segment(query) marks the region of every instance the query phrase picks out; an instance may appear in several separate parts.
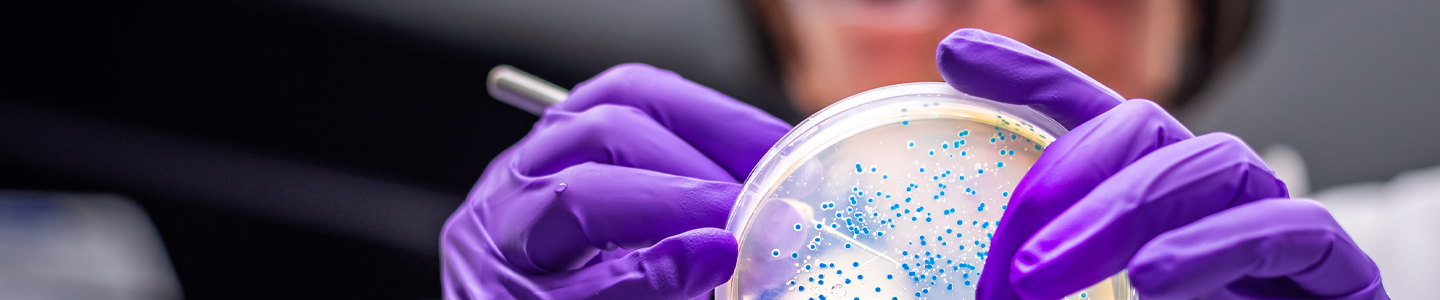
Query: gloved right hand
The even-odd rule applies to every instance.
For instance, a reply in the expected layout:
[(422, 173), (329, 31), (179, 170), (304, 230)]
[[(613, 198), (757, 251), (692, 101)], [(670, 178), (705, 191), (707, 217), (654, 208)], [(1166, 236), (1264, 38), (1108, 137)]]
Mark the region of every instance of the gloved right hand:
[(766, 113), (666, 71), (643, 64), (619, 65), (577, 86), (568, 100), (549, 108), (526, 137), (493, 160), (462, 206), (448, 220), (441, 234), (443, 293), (446, 299), (520, 298), (525, 299), (689, 299), (708, 296), (711, 290), (731, 277), (737, 258), (737, 244), (732, 233), (722, 230), (745, 177), (770, 147), (790, 129), (788, 125)]
[(1053, 57), (1008, 38), (975, 29), (961, 29), (942, 41), (936, 58), (945, 80), (958, 90), (997, 101), (1030, 106), (1072, 130), (1052, 143), (1017, 187), (991, 244), (976, 295), (981, 299), (1058, 299), (1126, 269), (1143, 299), (1387, 299), (1377, 267), (1322, 206), (1312, 200), (1290, 199), (1285, 186), (1242, 140), (1222, 132), (1197, 137), (1156, 104), (1142, 99), (1123, 101), (1118, 94)]

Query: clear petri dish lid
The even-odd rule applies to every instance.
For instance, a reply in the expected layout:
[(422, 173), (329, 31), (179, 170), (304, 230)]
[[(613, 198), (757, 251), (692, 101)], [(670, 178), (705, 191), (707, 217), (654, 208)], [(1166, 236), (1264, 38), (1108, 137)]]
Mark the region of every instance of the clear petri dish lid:
[(861, 92), (836, 102), (805, 119), (779, 140), (757, 164), (748, 177), (730, 215), (726, 228), (741, 238), (759, 202), (783, 177), (791, 174), (816, 152), (839, 141), (863, 131), (887, 124), (926, 119), (966, 119), (1010, 129), (1033, 140), (1043, 148), (1068, 131), (1056, 121), (1026, 106), (1003, 103), (966, 94), (956, 90), (944, 82), (918, 82), (892, 85)]
[[(986, 245), (1001, 221), (1010, 193), (1044, 150), (1067, 130), (1050, 118), (1024, 106), (1006, 104), (965, 94), (940, 81), (892, 85), (860, 93), (835, 103), (804, 120), (775, 144), (750, 172), (725, 227), (735, 234), (741, 248), (735, 276), (715, 290), (718, 299), (830, 299), (880, 299), (926, 297), (971, 299), (987, 253)], [(1075, 294), (1074, 299), (1127, 299), (1134, 294), (1122, 275)]]

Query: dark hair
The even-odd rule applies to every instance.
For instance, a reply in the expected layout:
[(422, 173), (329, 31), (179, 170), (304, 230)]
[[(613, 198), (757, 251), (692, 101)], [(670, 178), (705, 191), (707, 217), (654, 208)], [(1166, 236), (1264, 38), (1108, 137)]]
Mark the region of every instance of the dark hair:
[(1183, 56), (1179, 81), (1171, 97), (1167, 108), (1174, 109), (1182, 108), (1194, 100), (1209, 84), (1215, 75), (1241, 54), (1253, 35), (1262, 5), (1259, 0), (1191, 0), (1193, 10), (1198, 14), (1197, 32)]

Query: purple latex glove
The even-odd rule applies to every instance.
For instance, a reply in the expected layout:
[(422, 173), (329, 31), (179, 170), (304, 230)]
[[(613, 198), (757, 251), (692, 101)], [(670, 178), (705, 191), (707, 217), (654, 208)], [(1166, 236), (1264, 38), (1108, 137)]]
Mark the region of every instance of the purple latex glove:
[(447, 222), (441, 235), (443, 284), (445, 299), (519, 298), (524, 299), (686, 299), (706, 296), (733, 274), (738, 249), (732, 233), (722, 230), (741, 187), (739, 183), (773, 144), (790, 129), (787, 124), (759, 110), (669, 72), (642, 64), (619, 65), (577, 86), (568, 100), (549, 108), (527, 136), (492, 161), (465, 202)]
[(1143, 99), (1124, 101), (1118, 94), (1058, 60), (1011, 39), (975, 29), (962, 29), (947, 37), (937, 49), (937, 61), (945, 80), (960, 91), (994, 100), (1030, 106), (1072, 130), (1052, 144), (1018, 186), (995, 235), (978, 287), (979, 299), (1058, 299), (1126, 269), (1139, 294), (1146, 299), (1387, 299), (1375, 264), (1360, 250), (1324, 208), (1314, 201), (1288, 198), (1286, 187), (1243, 141), (1225, 133), (1195, 136), (1155, 103)]

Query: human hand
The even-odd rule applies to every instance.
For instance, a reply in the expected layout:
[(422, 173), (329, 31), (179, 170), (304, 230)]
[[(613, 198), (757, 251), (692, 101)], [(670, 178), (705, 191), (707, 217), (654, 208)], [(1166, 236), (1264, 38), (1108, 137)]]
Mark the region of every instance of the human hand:
[(685, 299), (707, 296), (712, 289), (730, 278), (736, 262), (737, 244), (732, 233), (722, 230), (745, 177), (771, 146), (790, 129), (787, 124), (759, 110), (669, 72), (645, 65), (630, 64), (614, 67), (577, 86), (567, 100), (547, 110), (528, 135), (492, 161), (465, 202), (447, 221), (441, 236), (443, 293), (447, 299), (533, 298), (578, 299), (584, 298)]
[(962, 29), (948, 36), (937, 49), (937, 62), (946, 82), (962, 92), (1002, 102), (1030, 106), (1072, 130), (1050, 146), (1018, 186), (995, 235), (976, 293), (980, 299), (1058, 299), (1125, 270), (1143, 299), (1269, 299), (1274, 298), (1387, 299), (1377, 268), (1319, 203), (1304, 199), (1289, 199), (1285, 186), (1244, 142), (1230, 134), (1216, 133), (1197, 137), (1155, 103), (1141, 99), (1124, 101), (1118, 94), (1058, 60), (1011, 39), (975, 29)]

